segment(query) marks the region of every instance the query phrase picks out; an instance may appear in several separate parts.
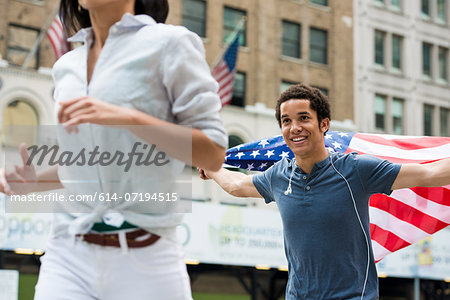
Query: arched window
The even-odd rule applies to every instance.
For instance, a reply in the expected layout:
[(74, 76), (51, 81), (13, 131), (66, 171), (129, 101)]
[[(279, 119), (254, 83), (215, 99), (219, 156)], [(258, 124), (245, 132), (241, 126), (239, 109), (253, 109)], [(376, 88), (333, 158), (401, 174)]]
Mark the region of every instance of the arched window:
[(36, 130), (32, 130), (32, 128), (37, 126), (39, 122), (37, 113), (33, 106), (22, 100), (14, 100), (7, 105), (2, 114), (2, 121), (1, 140), (2, 146), (7, 146), (16, 147), (21, 143), (26, 143), (27, 145), (31, 145), (35, 143)]
[(231, 148), (244, 143), (243, 139), (236, 135), (232, 134), (230, 136), (229, 134), (228, 145), (229, 143), (228, 147)]

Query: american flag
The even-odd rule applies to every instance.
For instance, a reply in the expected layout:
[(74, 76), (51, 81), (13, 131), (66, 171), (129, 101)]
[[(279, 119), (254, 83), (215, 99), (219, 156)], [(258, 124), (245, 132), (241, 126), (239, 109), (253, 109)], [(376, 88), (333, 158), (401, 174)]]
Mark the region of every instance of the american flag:
[[(393, 191), (391, 195), (375, 194), (370, 199), (370, 230), (375, 260), (379, 261), (386, 255), (410, 245), (450, 225), (450, 185), (442, 187), (424, 188), (418, 187)], [(396, 163), (426, 163), (450, 157), (450, 138), (440, 137), (423, 137), (383, 135), (328, 131), (325, 137), (325, 146), (329, 151), (334, 152), (368, 154)], [(280, 135), (237, 146), (228, 150), (225, 163), (231, 166), (254, 171), (263, 171), (284, 157), (293, 158), (294, 156)]]
[(233, 41), (228, 47), (224, 54), (216, 65), (212, 71), (213, 78), (219, 83), (219, 88), (218, 93), (221, 99), (222, 107), (230, 103), (232, 98), (234, 81), (235, 77), (236, 69), (236, 65), (238, 52), (239, 42), (239, 35), (241, 35), (237, 33)]
[(47, 36), (53, 48), (56, 60), (57, 60), (64, 54), (70, 50), (70, 45), (67, 41), (67, 38), (63, 29), (63, 26), (58, 14), (56, 16), (52, 23), (47, 31)]

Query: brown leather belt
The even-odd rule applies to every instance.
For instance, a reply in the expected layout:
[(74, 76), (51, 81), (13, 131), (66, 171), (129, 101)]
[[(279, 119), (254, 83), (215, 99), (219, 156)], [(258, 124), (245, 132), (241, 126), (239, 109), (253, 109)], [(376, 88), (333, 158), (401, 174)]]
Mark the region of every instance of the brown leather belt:
[[(139, 248), (149, 246), (153, 244), (160, 239), (160, 235), (152, 234), (142, 229), (137, 229), (137, 230), (126, 232), (126, 239), (128, 247), (133, 248)], [(78, 234), (77, 237), (79, 237), (86, 242), (103, 246), (120, 247), (119, 236), (117, 233), (109, 234), (105, 234), (103, 233), (99, 234), (91, 233), (86, 234)]]

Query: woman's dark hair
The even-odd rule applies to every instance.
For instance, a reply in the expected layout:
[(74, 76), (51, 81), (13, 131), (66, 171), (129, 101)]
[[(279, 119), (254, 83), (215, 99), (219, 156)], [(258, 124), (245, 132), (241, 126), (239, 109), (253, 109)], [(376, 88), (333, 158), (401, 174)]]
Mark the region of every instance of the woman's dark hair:
[[(83, 28), (90, 27), (91, 25), (88, 11), (82, 8), (79, 9), (79, 5), (77, 0), (61, 0), (59, 12), (62, 19), (64, 28), (68, 36), (72, 35)], [(150, 16), (158, 23), (165, 23), (169, 9), (168, 0), (136, 0), (134, 9), (136, 15), (145, 14)]]
[(275, 115), (279, 125), (281, 128), (281, 110), (280, 108), (282, 103), (292, 99), (305, 100), (310, 100), (310, 108), (315, 111), (316, 111), (318, 119), (319, 125), (323, 119), (327, 118), (331, 120), (330, 105), (327, 96), (322, 93), (319, 89), (311, 87), (305, 84), (297, 84), (291, 86), (285, 91), (281, 94), (276, 104), (276, 110)]

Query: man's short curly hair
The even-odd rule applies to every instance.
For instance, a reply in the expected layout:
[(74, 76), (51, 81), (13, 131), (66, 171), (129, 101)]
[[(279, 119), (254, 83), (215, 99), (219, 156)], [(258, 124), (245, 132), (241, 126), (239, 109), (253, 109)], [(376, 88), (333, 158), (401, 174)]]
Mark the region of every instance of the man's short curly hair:
[(311, 87), (305, 84), (300, 83), (295, 85), (290, 86), (287, 90), (282, 93), (278, 99), (276, 105), (276, 110), (275, 115), (281, 129), (281, 112), (280, 108), (282, 103), (289, 100), (293, 99), (304, 100), (309, 100), (311, 109), (317, 112), (318, 121), (320, 126), (321, 121), (327, 117), (331, 121), (330, 105), (327, 96), (322, 93), (319, 89)]

